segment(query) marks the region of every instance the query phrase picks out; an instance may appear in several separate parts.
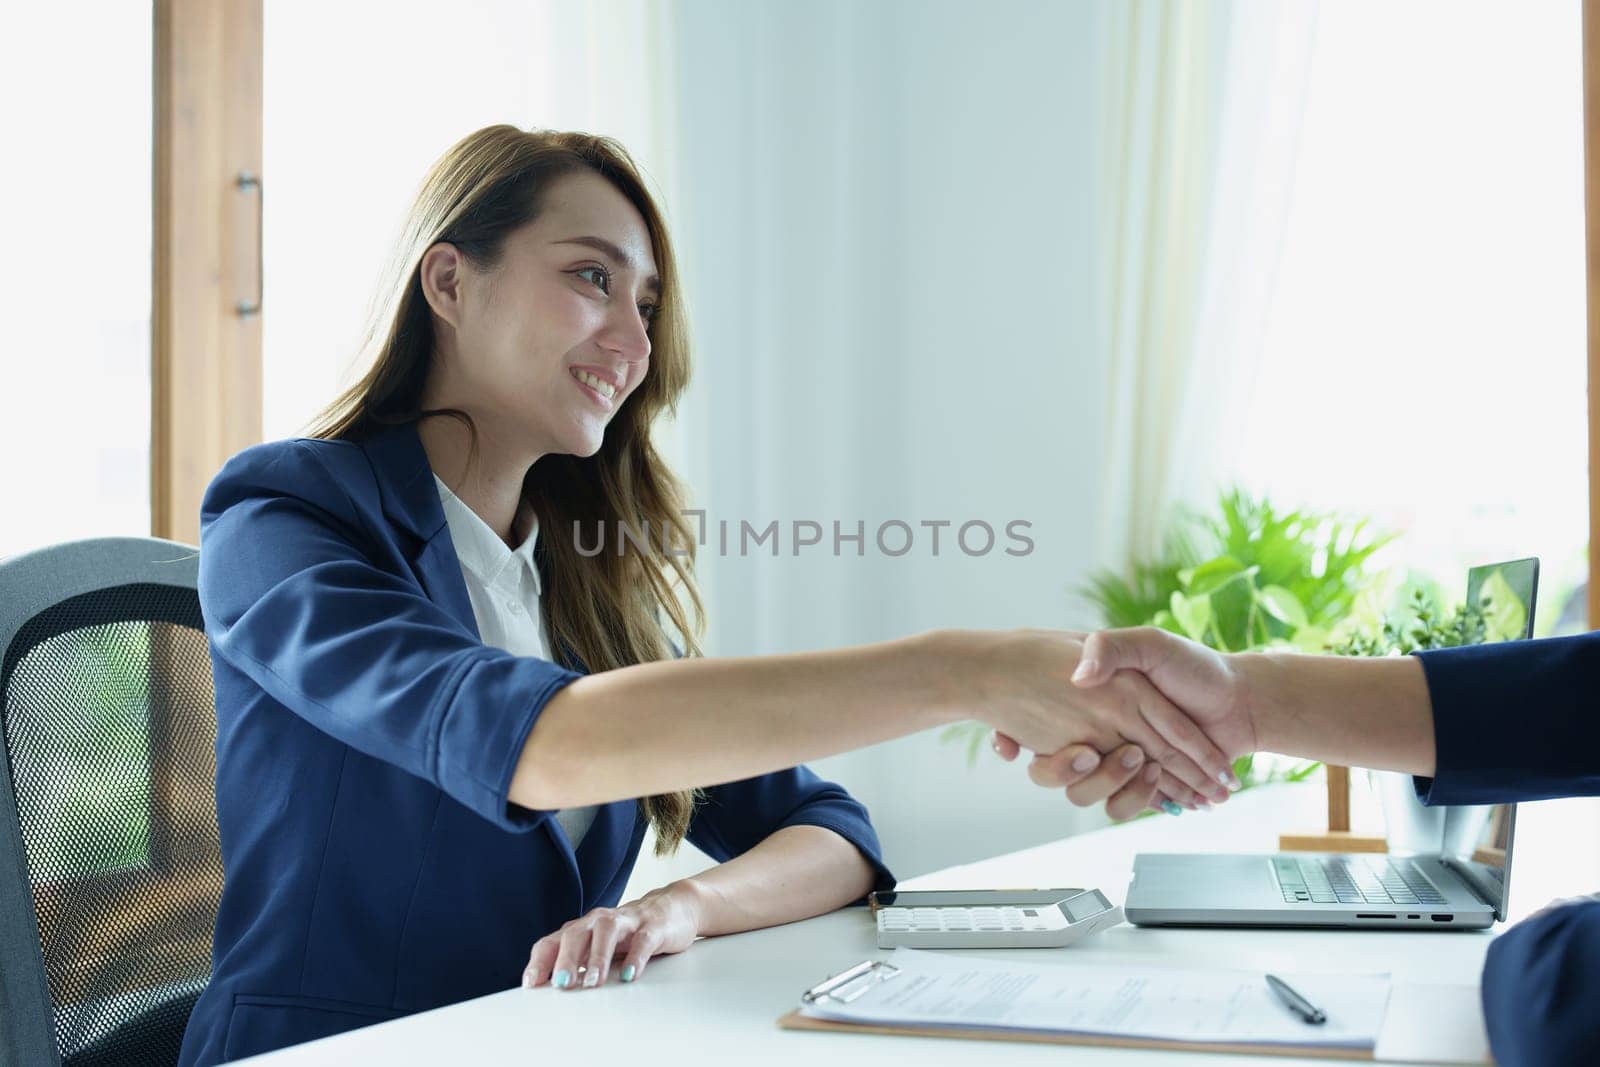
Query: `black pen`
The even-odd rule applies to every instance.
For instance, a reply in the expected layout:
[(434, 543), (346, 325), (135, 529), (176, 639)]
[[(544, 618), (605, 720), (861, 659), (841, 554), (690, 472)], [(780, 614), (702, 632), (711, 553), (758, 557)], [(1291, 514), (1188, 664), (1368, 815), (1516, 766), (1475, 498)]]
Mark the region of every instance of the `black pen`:
[(1286, 983), (1268, 973), (1265, 977), (1269, 986), (1281, 1002), (1308, 1024), (1319, 1025), (1324, 1023), (1327, 1017), (1325, 1013), (1313, 1005)]

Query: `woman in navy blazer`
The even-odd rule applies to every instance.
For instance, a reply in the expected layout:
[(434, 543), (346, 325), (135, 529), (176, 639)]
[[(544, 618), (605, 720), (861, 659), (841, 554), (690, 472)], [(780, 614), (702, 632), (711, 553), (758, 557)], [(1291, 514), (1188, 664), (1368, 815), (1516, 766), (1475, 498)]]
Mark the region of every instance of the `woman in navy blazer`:
[[(227, 463), (202, 501), (200, 597), (213, 657), (217, 712), (217, 805), (226, 880), (214, 937), (213, 976), (192, 1013), (180, 1062), (209, 1065), (526, 983), (577, 989), (641, 976), (648, 961), (706, 936), (806, 918), (893, 884), (865, 810), (797, 763), (963, 718), (979, 717), (1043, 752), (1073, 741), (1132, 742), (1148, 752), (1151, 787), (1185, 804), (1226, 797), (1227, 758), (1147, 683), (1135, 676), (1088, 694), (1067, 684), (1081, 647), (1074, 634), (942, 632), (855, 649), (743, 659), (701, 658), (691, 542), (677, 485), (650, 445), (650, 426), (681, 394), (688, 372), (682, 305), (667, 230), (625, 152), (605, 138), (495, 127), (468, 136), (435, 166), (418, 197), (374, 333), (371, 369), (327, 411), (310, 438), (253, 447)], [(441, 499), (440, 482), (507, 546), (532, 545), (539, 602), (500, 606), (538, 614), (551, 656), (518, 655), (484, 642)], [(668, 852), (685, 836), (722, 863), (623, 905), (619, 901), (648, 825)], [(593, 820), (575, 850), (558, 814), (592, 808)], [(643, 535), (592, 553), (599, 531), (618, 522)], [(677, 658), (664, 626), (680, 634), (688, 654)]]
[[(1413, 656), (1366, 659), (1268, 653), (1225, 655), (1162, 631), (1140, 629), (1090, 634), (1075, 682), (1093, 688), (1120, 671), (1139, 670), (1230, 752), (1262, 750), (1414, 774), (1418, 796), (1427, 804), (1474, 805), (1600, 794), (1600, 718), (1595, 713), (1595, 694), (1600, 691), (1600, 633), (1426, 651)], [(1506, 1067), (1557, 1067), (1595, 1062), (1600, 1044), (1600, 893), (1590, 897), (1558, 901), (1497, 937), (1489, 948), (1482, 981), (1483, 1015), (1496, 1062)], [(1065, 786), (1071, 800), (1084, 805), (1108, 798), (1113, 811), (1146, 803), (1148, 790), (1106, 760), (1087, 773), (1072, 768), (1083, 749), (1073, 746), (1035, 761), (1030, 773), (1041, 784)], [(999, 737), (1001, 755), (1014, 755), (1015, 746)]]

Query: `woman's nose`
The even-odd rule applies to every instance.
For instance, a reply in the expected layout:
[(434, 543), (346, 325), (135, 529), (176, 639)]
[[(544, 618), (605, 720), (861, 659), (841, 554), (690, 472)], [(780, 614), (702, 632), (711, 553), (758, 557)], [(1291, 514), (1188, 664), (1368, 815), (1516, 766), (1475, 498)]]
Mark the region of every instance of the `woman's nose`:
[(601, 339), (604, 345), (630, 362), (641, 362), (649, 357), (651, 344), (646, 325), (637, 312), (625, 310), (608, 322), (605, 336)]

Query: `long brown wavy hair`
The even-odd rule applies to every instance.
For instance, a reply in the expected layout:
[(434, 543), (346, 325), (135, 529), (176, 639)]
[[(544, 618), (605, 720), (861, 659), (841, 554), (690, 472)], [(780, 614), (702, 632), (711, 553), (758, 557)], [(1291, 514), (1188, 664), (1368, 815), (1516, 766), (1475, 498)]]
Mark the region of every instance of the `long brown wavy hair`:
[[(705, 614), (693, 575), (695, 539), (684, 513), (684, 490), (653, 447), (649, 429), (662, 412), (673, 412), (689, 378), (687, 331), (675, 260), (663, 218), (626, 149), (612, 139), (593, 135), (496, 125), (475, 131), (455, 145), (432, 167), (416, 197), (373, 310), (364, 350), (367, 371), (312, 422), (311, 437), (358, 440), (381, 428), (441, 416), (457, 418), (473, 429), (470, 417), (458, 410), (424, 410), (420, 404), (434, 354), (433, 318), (421, 288), (420, 263), (429, 246), (449, 242), (481, 271), (497, 266), (509, 234), (538, 217), (544, 192), (555, 179), (587, 169), (605, 178), (633, 204), (647, 224), (661, 285), (657, 311), (648, 326), (652, 362), (645, 377), (614, 416), (595, 456), (546, 455), (526, 475), (522, 493), (547, 535), (538, 540), (536, 557), (544, 573), (544, 619), (553, 654), (562, 665), (597, 672), (674, 656), (662, 617), (683, 637), (685, 655), (699, 655)], [(640, 803), (657, 836), (657, 855), (673, 853), (687, 831), (697, 793), (687, 791), (645, 798)], [(647, 536), (619, 538), (619, 552), (578, 553), (578, 530), (620, 530), (619, 523)], [(692, 608), (693, 624), (679, 592)]]

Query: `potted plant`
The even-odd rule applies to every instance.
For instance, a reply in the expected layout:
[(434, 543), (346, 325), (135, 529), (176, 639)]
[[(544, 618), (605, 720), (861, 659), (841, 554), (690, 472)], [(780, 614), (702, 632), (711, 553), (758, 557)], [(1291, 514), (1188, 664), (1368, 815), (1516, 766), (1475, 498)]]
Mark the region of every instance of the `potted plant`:
[[(1498, 570), (1491, 572), (1478, 590), (1469, 590), (1469, 598), (1449, 612), (1443, 609), (1437, 592), (1415, 583), (1378, 628), (1352, 634), (1328, 651), (1344, 655), (1404, 655), (1423, 650), (1465, 646), (1521, 638), (1526, 631), (1527, 607)], [(1467, 850), (1476, 839), (1491, 808), (1467, 809), (1452, 816), (1448, 808), (1425, 808), (1415, 792), (1412, 775), (1376, 770), (1370, 774), (1383, 811), (1389, 851), (1398, 855)]]

